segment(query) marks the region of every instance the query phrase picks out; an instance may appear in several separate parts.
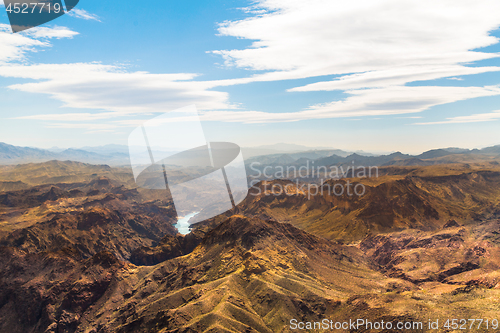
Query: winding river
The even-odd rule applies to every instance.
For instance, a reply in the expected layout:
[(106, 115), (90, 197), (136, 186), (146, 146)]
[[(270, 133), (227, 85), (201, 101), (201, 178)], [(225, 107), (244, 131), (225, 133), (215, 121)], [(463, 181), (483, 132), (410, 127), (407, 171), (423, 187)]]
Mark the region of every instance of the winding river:
[(184, 235), (185, 235), (191, 232), (190, 231), (189, 227), (190, 227), (189, 221), (192, 217), (196, 216), (199, 212), (193, 212), (195, 213), (191, 213), (177, 220), (179, 221), (173, 226), (176, 227), (178, 230), (178, 232)]

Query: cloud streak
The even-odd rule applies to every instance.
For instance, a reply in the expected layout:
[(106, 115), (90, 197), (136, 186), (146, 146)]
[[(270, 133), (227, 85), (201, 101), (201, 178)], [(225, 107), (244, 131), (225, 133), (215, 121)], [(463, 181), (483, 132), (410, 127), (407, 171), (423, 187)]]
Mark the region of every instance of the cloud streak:
[(95, 63), (75, 63), (73, 64), (21, 65), (0, 67), (0, 75), (6, 77), (34, 79), (40, 82), (18, 84), (9, 86), (10, 89), (33, 93), (41, 93), (50, 95), (54, 98), (63, 102), (65, 107), (111, 111), (115, 112), (117, 116), (131, 114), (144, 114), (162, 112), (179, 108), (195, 103), (201, 110), (226, 109), (234, 108), (228, 101), (228, 93), (208, 90), (213, 85), (203, 82), (193, 81), (197, 74), (184, 73), (176, 74), (153, 74), (146, 72), (127, 72), (125, 68)]
[(314, 105), (307, 109), (299, 112), (270, 113), (255, 111), (216, 111), (203, 113), (201, 119), (207, 121), (218, 121), (251, 123), (286, 122), (315, 119), (322, 119), (377, 116), (382, 115), (386, 116), (416, 113), (423, 111), (433, 106), (451, 103), (467, 99), (500, 95), (500, 87), (496, 86), (488, 87), (451, 87), (426, 86), (422, 87), (393, 87), (347, 91), (351, 96), (344, 100)]
[(327, 75), (348, 75), (340, 79), (293, 90), (302, 91), (349, 89), (354, 86), (343, 87), (343, 83), (352, 84), (352, 73), (356, 73), (357, 88), (363, 87), (363, 76), (366, 76), (366, 87), (372, 87), (372, 77), (386, 78), (385, 86), (392, 81), (402, 84), (427, 77), (431, 79), (456, 75), (466, 75), (475, 73), (460, 65), (499, 56), (497, 54), (481, 52), (471, 50), (498, 43), (498, 39), (489, 35), (489, 31), (497, 28), (500, 23), (500, 3), (495, 0), (486, 0), (479, 3), (472, 0), (453, 1), (449, 0), (432, 1), (384, 0), (378, 1), (360, 0), (346, 1), (318, 0), (300, 1), (278, 0), (262, 0), (257, 2), (256, 7), (267, 12), (244, 20), (223, 23), (219, 29), (220, 34), (254, 41), (250, 48), (239, 50), (225, 50), (213, 51), (225, 59), (227, 65), (270, 72), (257, 75), (252, 78), (257, 81), (285, 80)]
[(416, 123), (415, 125), (430, 125), (451, 124), (464, 123), (487, 122), (500, 120), (500, 109), (489, 113), (475, 114), (467, 116), (461, 116), (448, 118), (445, 121), (431, 122)]
[(94, 20), (100, 22), (101, 22), (99, 17), (97, 15), (93, 14), (90, 13), (82, 9), (74, 8), (74, 9), (67, 13), (70, 16), (77, 17), (75, 18), (80, 18), (86, 20)]
[(340, 90), (371, 88), (378, 88), (392, 86), (404, 86), (407, 82), (430, 81), (443, 78), (447, 78), (459, 80), (453, 76), (480, 74), (490, 72), (500, 71), (500, 67), (491, 66), (485, 67), (468, 67), (458, 66), (445, 66), (430, 68), (411, 67), (393, 68), (357, 74), (345, 75), (339, 79), (331, 81), (324, 81), (290, 89), (287, 91), (294, 92), (329, 91)]
[(71, 30), (65, 27), (60, 27), (56, 26), (51, 28), (45, 27), (36, 27), (25, 31), (24, 33), (28, 36), (37, 39), (50, 39), (54, 38), (57, 39), (68, 38), (72, 38), (80, 33)]
[(24, 33), (12, 34), (10, 26), (6, 24), (0, 24), (0, 66), (4, 67), (9, 66), (13, 62), (18, 62), (26, 60), (26, 57), (29, 52), (35, 52), (41, 48), (46, 48), (51, 46), (49, 40), (53, 38), (59, 39), (62, 38), (71, 38), (77, 35), (78, 33), (64, 27), (53, 27), (55, 28), (40, 27), (31, 29)]

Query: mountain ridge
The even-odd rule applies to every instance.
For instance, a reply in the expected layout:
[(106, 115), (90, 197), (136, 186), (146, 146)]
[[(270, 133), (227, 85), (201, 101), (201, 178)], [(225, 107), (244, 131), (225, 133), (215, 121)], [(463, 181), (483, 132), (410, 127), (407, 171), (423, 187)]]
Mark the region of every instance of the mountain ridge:
[[(500, 157), (500, 145), (478, 149), (446, 148), (433, 149), (417, 155), (411, 155), (398, 152), (383, 155), (360, 151), (352, 152), (336, 149), (317, 147), (309, 147), (297, 145), (282, 144), (286, 149), (272, 149), (275, 145), (242, 148), (247, 163), (258, 162), (270, 165), (278, 163), (292, 164), (297, 162), (318, 161), (318, 165), (326, 165), (325, 161), (345, 158), (344, 162), (355, 159), (362, 161), (367, 165), (383, 165), (388, 163), (404, 165), (404, 160), (411, 158), (424, 161), (420, 165), (432, 163), (424, 160), (440, 158), (453, 155), (463, 155), (479, 157), (483, 156)], [(95, 147), (69, 148), (65, 149), (57, 148), (45, 149), (15, 146), (0, 142), (0, 165), (7, 165), (39, 162), (46, 162), (52, 160), (58, 160), (62, 161), (69, 160), (78, 162), (95, 164), (126, 165), (130, 164), (128, 147), (124, 145), (107, 145)], [(168, 154), (176, 153), (172, 151)]]

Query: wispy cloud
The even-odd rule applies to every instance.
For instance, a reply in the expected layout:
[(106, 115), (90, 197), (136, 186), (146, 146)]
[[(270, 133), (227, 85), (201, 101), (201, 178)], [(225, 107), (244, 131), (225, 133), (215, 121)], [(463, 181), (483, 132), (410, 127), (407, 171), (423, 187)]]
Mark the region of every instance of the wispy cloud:
[(100, 22), (101, 22), (99, 17), (97, 15), (93, 14), (90, 13), (82, 9), (75, 8), (66, 14), (74, 17), (79, 18), (86, 20), (94, 20)]
[(467, 116), (461, 116), (448, 118), (447, 117), (445, 121), (431, 122), (416, 123), (415, 125), (437, 125), (442, 124), (463, 123), (486, 122), (500, 120), (500, 109), (489, 113), (475, 114)]
[(53, 114), (43, 114), (27, 116), (15, 117), (11, 118), (14, 119), (37, 120), (51, 121), (62, 121), (73, 122), (92, 121), (99, 120), (108, 119), (116, 117), (116, 114), (113, 112), (102, 112), (100, 113), (75, 113)]
[[(488, 34), (500, 25), (500, 3), (496, 0), (475, 1), (429, 0), (416, 1), (404, 0), (392, 0), (372, 1), (368, 0), (338, 1), (313, 0), (305, 1), (275, 0), (258, 0), (254, 6), (255, 16), (243, 20), (223, 22), (219, 29), (220, 34), (253, 41), (252, 45), (246, 49), (223, 50), (213, 51), (225, 59), (226, 65), (264, 72), (245, 79), (228, 80), (222, 84), (244, 84), (249, 82), (285, 80), (337, 75), (335, 79), (290, 88), (289, 92), (334, 91), (339, 90), (352, 95), (344, 100), (312, 106), (307, 110), (294, 113), (259, 114), (260, 119), (277, 120), (288, 120), (398, 114), (420, 112), (438, 105), (475, 97), (499, 95), (498, 89), (486, 87), (418, 87), (406, 88), (406, 83), (433, 80), (500, 71), (500, 66), (476, 67), (467, 66), (477, 61), (499, 57), (499, 53), (489, 53), (474, 50), (499, 43), (499, 39)], [(375, 94), (383, 93), (383, 99), (374, 104)], [(227, 114), (233, 120), (238, 117), (232, 112)]]
[(226, 109), (234, 108), (228, 101), (228, 93), (208, 90), (212, 85), (204, 82), (192, 81), (197, 75), (188, 73), (172, 74), (153, 74), (146, 72), (128, 72), (125, 68), (95, 63), (76, 63), (72, 64), (22, 65), (0, 66), (0, 75), (5, 77), (26, 78), (40, 81), (9, 86), (10, 89), (33, 93), (43, 93), (63, 102), (65, 107), (85, 109), (92, 109), (116, 112), (116, 116), (124, 115), (133, 113), (140, 114), (163, 112), (183, 107), (187, 105), (196, 104), (201, 110)]
[(87, 130), (84, 132), (90, 134), (93, 133), (114, 132), (119, 126), (113, 124), (93, 123), (83, 123), (50, 123), (46, 124), (46, 128), (65, 129), (82, 129)]
[(441, 105), (474, 98), (500, 95), (500, 86), (484, 87), (452, 87), (430, 86), (395, 86), (393, 87), (355, 90), (346, 92), (352, 95), (343, 101), (320, 104), (311, 107), (307, 113), (313, 115), (327, 117), (367, 116), (384, 115), (395, 115), (421, 112), (437, 105)]
[(292, 92), (323, 91), (342, 90), (368, 88), (376, 88), (392, 86), (402, 86), (409, 82), (424, 81), (429, 81), (456, 75), (470, 75), (496, 71), (500, 71), (500, 67), (468, 67), (456, 65), (457, 66), (445, 66), (430, 68), (413, 67), (411, 66), (399, 68), (392, 68), (385, 70), (380, 70), (369, 72), (342, 76), (341, 78), (333, 81), (320, 82), (290, 89), (288, 89)]
[(405, 87), (392, 87), (372, 89), (353, 90), (348, 92), (351, 96), (341, 101), (315, 105), (305, 110), (297, 112), (273, 113), (254, 111), (221, 111), (205, 112), (201, 118), (207, 121), (220, 121), (253, 123), (299, 121), (301, 120), (358, 117), (385, 115), (395, 115), (421, 112), (433, 106), (474, 98), (500, 95), (500, 87), (496, 86), (488, 87), (441, 87), (437, 86)]
[[(498, 42), (497, 38), (489, 35), (489, 31), (497, 28), (500, 22), (500, 2), (493, 0), (478, 1), (469, 0), (455, 1), (449, 0), (431, 1), (385, 0), (381, 1), (359, 0), (348, 1), (317, 0), (301, 1), (279, 0), (259, 0), (255, 7), (267, 12), (244, 20), (226, 22), (218, 29), (221, 34), (255, 41), (250, 48), (239, 50), (220, 50), (214, 52), (223, 56), (228, 65), (270, 72), (255, 76), (254, 80), (280, 80), (329, 75), (349, 75), (357, 72), (358, 87), (363, 87), (359, 78), (368, 72), (368, 88), (372, 84), (369, 76), (395, 78), (399, 84), (419, 80), (422, 75), (428, 75), (432, 78), (450, 76), (455, 72), (460, 76), (465, 69), (460, 65), (499, 56), (495, 54), (471, 51), (477, 48), (488, 46)], [(327, 90), (343, 88), (335, 79)], [(324, 90), (327, 82), (319, 87)]]
[(24, 34), (28, 36), (32, 37), (36, 39), (49, 39), (53, 38), (57, 39), (66, 38), (72, 38), (80, 33), (71, 30), (66, 27), (55, 26), (51, 28), (45, 27), (36, 27), (25, 31)]
[(10, 26), (6, 24), (0, 24), (0, 65), (6, 66), (6, 64), (25, 60), (26, 56), (29, 52), (35, 52), (41, 48), (50, 47), (49, 39), (54, 38), (71, 38), (79, 33), (64, 27), (57, 27), (53, 28), (41, 27), (31, 29), (24, 33), (12, 34)]

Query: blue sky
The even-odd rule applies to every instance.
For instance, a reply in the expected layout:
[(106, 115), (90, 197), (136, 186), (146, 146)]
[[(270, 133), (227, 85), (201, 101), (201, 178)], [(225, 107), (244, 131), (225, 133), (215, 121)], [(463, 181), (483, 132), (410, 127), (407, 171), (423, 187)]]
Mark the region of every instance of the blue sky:
[(149, 1), (139, 6), (133, 2), (81, 0), (73, 12), (44, 25), (15, 35), (10, 32), (4, 8), (0, 8), (0, 142), (23, 146), (50, 147), (78, 147), (111, 143), (126, 144), (129, 133), (142, 122), (163, 113), (193, 104), (199, 109), (207, 137), (211, 140), (236, 142), (244, 147), (282, 142), (353, 150), (419, 152), (434, 148), (456, 146), (471, 148), (500, 144), (500, 44), (500, 3), (496, 0), (429, 1), (391, 0), (365, 1), (304, 1), (282, 0), (251, 1)]

